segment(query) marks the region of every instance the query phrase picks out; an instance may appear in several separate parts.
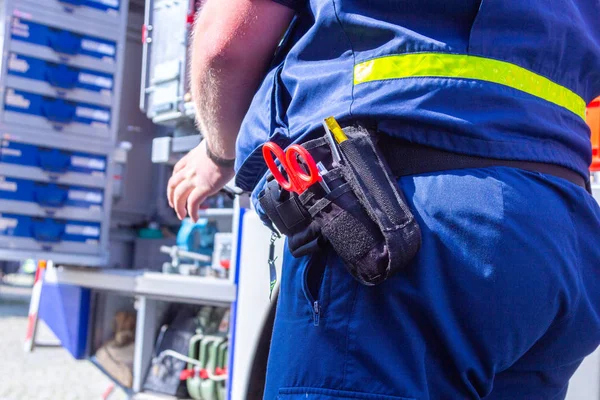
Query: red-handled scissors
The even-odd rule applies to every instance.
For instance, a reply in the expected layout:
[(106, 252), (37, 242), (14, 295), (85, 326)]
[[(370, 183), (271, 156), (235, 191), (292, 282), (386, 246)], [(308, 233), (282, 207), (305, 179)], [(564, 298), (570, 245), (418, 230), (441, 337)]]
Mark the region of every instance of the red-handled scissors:
[[(275, 179), (283, 189), (300, 194), (317, 182), (323, 182), (316, 163), (308, 151), (300, 145), (296, 144), (289, 146), (285, 152), (280, 146), (273, 142), (266, 142), (262, 149), (263, 156), (268, 167)], [(288, 179), (285, 178), (274, 160), (278, 159), (281, 165), (288, 175)], [(308, 173), (305, 170), (299, 163), (301, 161), (307, 167)]]

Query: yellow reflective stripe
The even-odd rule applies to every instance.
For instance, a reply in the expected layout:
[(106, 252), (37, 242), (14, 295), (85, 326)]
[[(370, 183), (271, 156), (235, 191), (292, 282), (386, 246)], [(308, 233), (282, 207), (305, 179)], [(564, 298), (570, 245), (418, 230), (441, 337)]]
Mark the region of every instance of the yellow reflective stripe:
[(472, 79), (490, 82), (510, 87), (530, 94), (565, 108), (585, 119), (585, 113), (586, 103), (582, 97), (570, 90), (540, 75), (512, 63), (477, 56), (440, 53), (411, 53), (407, 54), (388, 56), (374, 59), (357, 64), (354, 68), (354, 85), (368, 82), (415, 77), (434, 77)]

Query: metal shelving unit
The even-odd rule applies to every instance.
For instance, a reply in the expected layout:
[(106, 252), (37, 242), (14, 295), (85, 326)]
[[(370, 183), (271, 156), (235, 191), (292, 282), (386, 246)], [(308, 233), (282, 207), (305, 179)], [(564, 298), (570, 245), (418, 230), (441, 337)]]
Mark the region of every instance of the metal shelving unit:
[[(132, 387), (127, 396), (139, 395), (151, 361), (162, 310), (166, 303), (220, 306), (229, 308), (231, 313), (229, 339), (231, 347), (228, 369), (228, 399), (242, 398), (259, 329), (269, 305), (269, 281), (267, 265), (269, 232), (248, 208), (247, 199), (237, 201), (234, 208), (200, 210), (200, 216), (215, 221), (220, 232), (232, 232), (232, 256), (228, 279), (168, 274), (138, 270), (95, 268), (109, 265), (109, 244), (112, 254), (120, 262), (111, 265), (131, 266), (122, 255), (131, 255), (139, 239), (132, 228), (156, 213), (164, 226), (174, 227), (180, 222), (159, 206), (140, 209), (139, 204), (150, 196), (147, 184), (142, 191), (138, 182), (124, 188), (120, 200), (113, 200), (113, 175), (120, 175), (114, 152), (117, 138), (133, 142), (133, 150), (140, 143), (135, 172), (129, 171), (137, 181), (143, 168), (146, 177), (159, 185), (168, 173), (168, 166), (161, 166), (149, 176), (152, 166), (140, 167), (152, 134), (137, 142), (133, 135), (147, 133), (143, 123), (119, 122), (119, 113), (130, 115), (121, 99), (138, 90), (130, 86), (122, 93), (124, 73), (133, 80), (139, 61), (133, 51), (125, 51), (125, 42), (133, 33), (127, 31), (129, 0), (120, 0), (118, 10), (110, 13), (53, 0), (46, 0), (41, 4), (34, 0), (9, 0), (1, 6), (0, 16), (12, 22), (4, 24), (4, 57), (0, 74), (0, 85), (10, 96), (8, 110), (5, 96), (0, 99), (0, 126), (3, 130), (0, 140), (0, 175), (7, 177), (5, 186), (12, 186), (16, 178), (59, 187), (83, 186), (103, 191), (102, 208), (84, 211), (65, 206), (53, 207), (0, 197), (0, 258), (21, 261), (28, 258), (52, 260), (55, 266), (45, 272), (44, 285), (56, 300), (49, 317), (60, 314), (56, 324), (65, 324), (72, 304), (60, 294), (65, 287), (71, 292), (79, 291), (93, 300), (74, 326), (87, 328), (87, 349), (82, 357), (93, 357), (91, 331), (110, 326), (109, 313), (124, 299), (137, 310)], [(190, 12), (196, 8), (196, 0), (131, 0), (134, 8), (154, 7), (155, 16), (168, 14), (172, 18), (163, 26), (172, 27), (180, 23), (177, 46), (168, 40), (169, 33), (146, 21), (142, 96), (147, 115), (157, 123), (176, 128), (174, 138), (162, 138), (167, 159), (162, 163), (173, 164), (177, 156), (199, 144), (200, 134), (193, 134), (193, 109), (185, 95), (187, 32), (190, 26)], [(2, 235), (3, 225), (14, 224), (5, 215), (17, 212), (43, 220), (77, 216), (100, 225), (98, 242), (72, 245), (64, 241), (22, 240), (11, 235)], [(38, 43), (14, 38), (27, 29), (34, 31), (49, 26), (63, 36)], [(55, 80), (70, 74), (84, 75), (85, 84), (68, 87)], [(48, 154), (47, 160), (64, 159), (67, 166), (53, 169), (37, 162), (41, 153)], [(5, 156), (20, 157), (27, 151), (33, 152), (28, 162), (15, 162)], [(178, 48), (179, 54), (159, 54), (167, 43)], [(93, 315), (98, 304), (106, 305), (100, 315)], [(73, 48), (65, 47), (72, 39), (81, 41)], [(112, 224), (116, 233), (109, 242), (109, 229)], [(79, 168), (72, 168), (68, 161), (74, 157)], [(172, 60), (179, 60), (180, 66), (172, 70)], [(37, 68), (43, 72), (32, 75), (26, 72)], [(82, 253), (83, 244), (94, 250)], [(131, 222), (118, 219), (131, 214)], [(155, 56), (147, 54), (150, 42)], [(94, 51), (109, 52), (97, 58)], [(106, 90), (111, 78), (113, 90)], [(54, 77), (51, 81), (39, 77)]]
[(0, 80), (3, 95), (0, 99), (0, 183), (0, 256), (1, 260), (51, 259), (56, 262), (97, 267), (108, 263), (109, 229), (111, 215), (114, 163), (113, 158), (119, 126), (128, 17), (128, 0), (74, 3), (55, 0), (7, 0), (0, 4), (0, 16), (4, 29), (1, 36), (2, 58)]
[[(137, 317), (133, 372), (134, 384), (129, 396), (142, 392), (144, 378), (151, 362), (157, 329), (160, 318), (158, 310), (161, 302), (220, 306), (231, 308), (229, 340), (233, 350), (230, 354), (228, 373), (230, 377), (228, 399), (242, 399), (248, 378), (255, 343), (260, 333), (260, 327), (269, 307), (269, 278), (267, 264), (270, 232), (264, 227), (255, 213), (240, 207), (238, 200), (234, 209), (214, 213), (219, 217), (232, 218), (233, 236), (232, 265), (228, 279), (209, 277), (175, 275), (135, 270), (75, 268), (61, 265), (47, 270), (44, 277), (44, 285), (73, 286), (135, 298), (137, 306)], [(282, 252), (283, 241), (278, 242), (278, 253)], [(240, 290), (240, 284), (243, 280), (245, 289)], [(281, 256), (277, 262), (280, 268)]]

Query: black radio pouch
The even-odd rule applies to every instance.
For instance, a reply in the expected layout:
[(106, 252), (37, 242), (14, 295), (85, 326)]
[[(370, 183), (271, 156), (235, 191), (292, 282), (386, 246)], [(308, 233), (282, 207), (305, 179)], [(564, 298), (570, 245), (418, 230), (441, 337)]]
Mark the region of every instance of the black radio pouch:
[(259, 195), (259, 201), (267, 215), (280, 232), (288, 237), (288, 245), (292, 254), (297, 257), (321, 250), (328, 242), (341, 258), (350, 274), (360, 282), (369, 286), (379, 284), (406, 266), (415, 256), (421, 246), (421, 231), (376, 143), (376, 136), (361, 127), (346, 127), (344, 131), (348, 139), (339, 144), (341, 162), (334, 162), (330, 142), (325, 136), (302, 143), (317, 163), (322, 163), (322, 177), (325, 185), (314, 184), (300, 195), (282, 189), (272, 176), (268, 177), (266, 187)]

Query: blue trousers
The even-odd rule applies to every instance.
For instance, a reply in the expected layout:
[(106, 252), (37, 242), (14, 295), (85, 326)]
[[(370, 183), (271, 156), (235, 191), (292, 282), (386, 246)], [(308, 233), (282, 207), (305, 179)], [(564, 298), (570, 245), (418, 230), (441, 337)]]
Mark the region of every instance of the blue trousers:
[(560, 399), (565, 397), (568, 381), (584, 357), (600, 344), (600, 211), (594, 199), (583, 189), (559, 178), (500, 166), (495, 168), (450, 171), (402, 178), (399, 182), (422, 229), (422, 247), (416, 259), (407, 269), (376, 287), (363, 287), (348, 274), (339, 258), (332, 252), (297, 259), (285, 254), (279, 300), (268, 366), (265, 400), (410, 399), (509, 399), (513, 400)]

